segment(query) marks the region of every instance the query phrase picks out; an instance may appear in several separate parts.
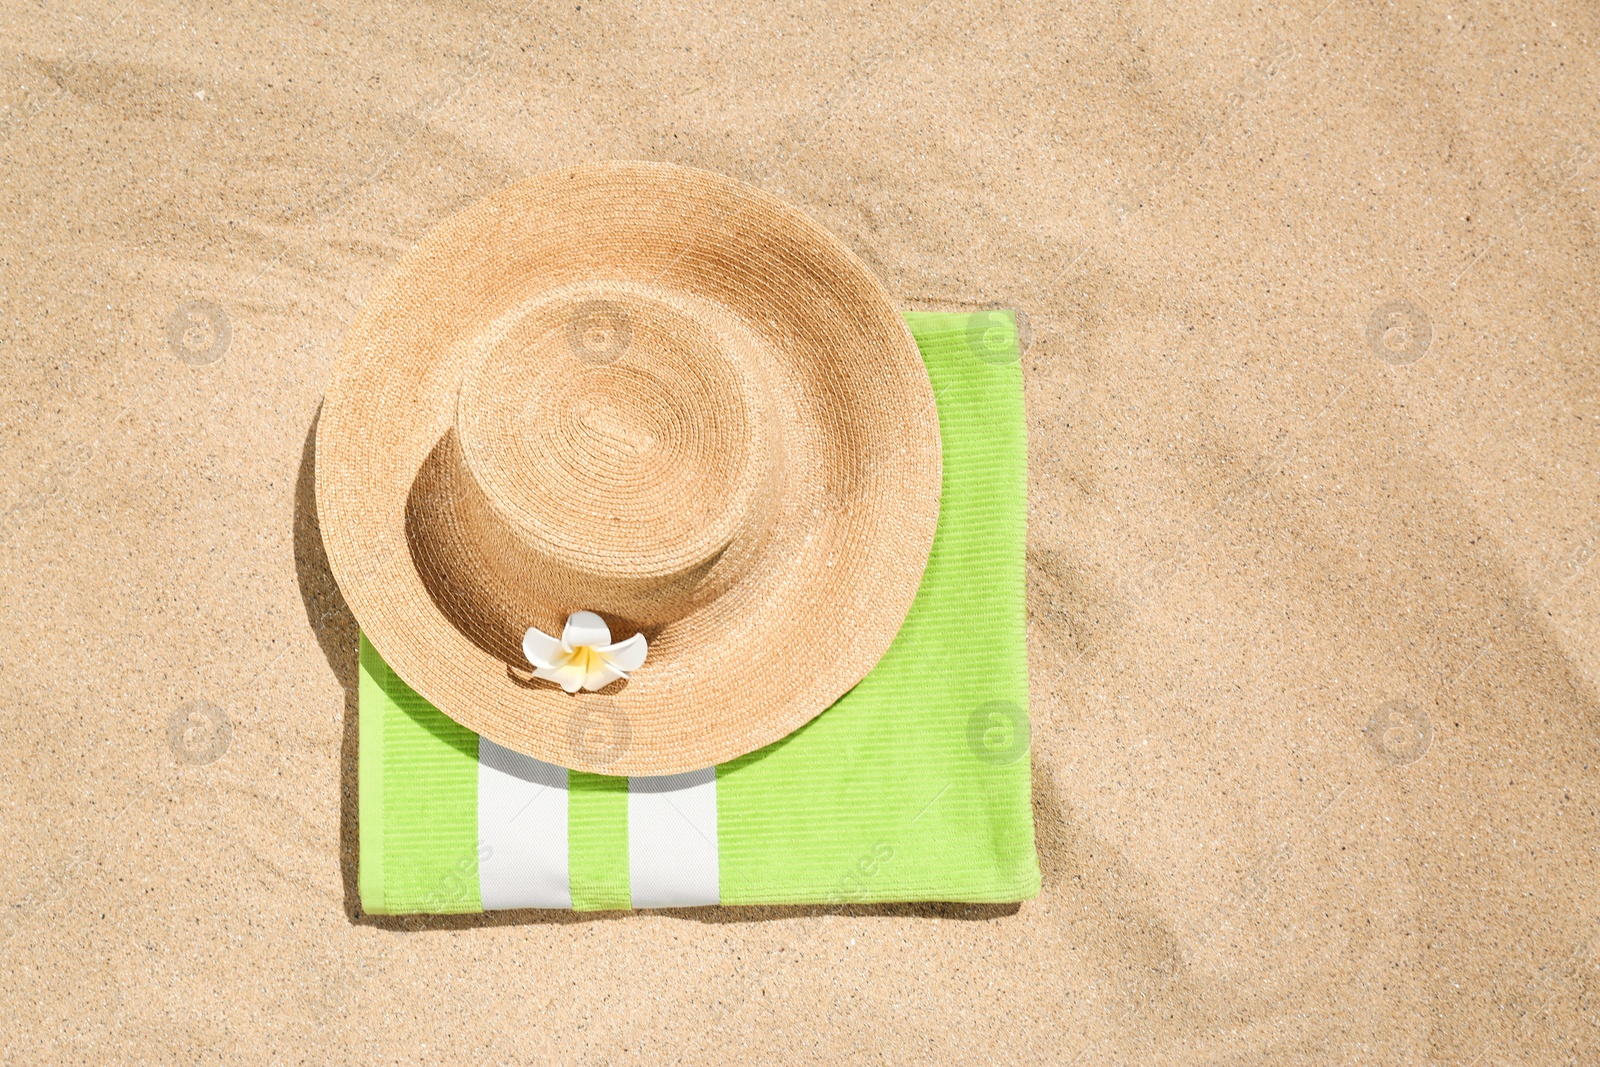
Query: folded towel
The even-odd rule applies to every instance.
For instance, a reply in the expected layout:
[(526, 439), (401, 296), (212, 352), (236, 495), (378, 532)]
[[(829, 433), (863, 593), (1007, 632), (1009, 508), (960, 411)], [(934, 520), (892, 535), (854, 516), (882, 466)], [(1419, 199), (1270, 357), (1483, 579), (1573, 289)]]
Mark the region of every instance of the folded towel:
[[(898, 901), (1011, 902), (1033, 897), (1040, 887), (1031, 816), (1024, 590), (1026, 443), (1015, 318), (1009, 311), (975, 314), (905, 313), (929, 372), (941, 422), (944, 470), (940, 518), (927, 570), (905, 624), (875, 670), (823, 714), (779, 742), (714, 768), (666, 777), (623, 778), (568, 771), (500, 747), (453, 722), (404, 685), (363, 636), (360, 651), (359, 736), (360, 894), (364, 911), (375, 914), (454, 913), (523, 906), (588, 910), (726, 904), (836, 904)], [(602, 706), (585, 737), (600, 750), (626, 744), (626, 722), (612, 720)]]

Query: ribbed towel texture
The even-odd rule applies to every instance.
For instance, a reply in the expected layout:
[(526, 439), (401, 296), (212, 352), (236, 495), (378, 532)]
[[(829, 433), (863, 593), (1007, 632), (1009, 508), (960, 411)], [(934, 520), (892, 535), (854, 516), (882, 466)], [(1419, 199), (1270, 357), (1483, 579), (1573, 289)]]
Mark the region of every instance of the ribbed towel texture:
[[(711, 769), (667, 778), (625, 778), (570, 772), (505, 750), (459, 726), (410, 690), (363, 637), (360, 652), (359, 739), (360, 890), (363, 910), (373, 914), (454, 913), (513, 907), (612, 909), (705, 905), (824, 904), (921, 901), (1008, 902), (1031, 898), (1040, 888), (1031, 814), (1024, 587), (1026, 438), (1014, 316), (1009, 312), (959, 314), (909, 312), (904, 315), (926, 363), (939, 411), (944, 467), (939, 524), (930, 559), (913, 607), (889, 651), (865, 679), (815, 720), (775, 744)], [(601, 743), (625, 743), (623, 724), (597, 723)]]

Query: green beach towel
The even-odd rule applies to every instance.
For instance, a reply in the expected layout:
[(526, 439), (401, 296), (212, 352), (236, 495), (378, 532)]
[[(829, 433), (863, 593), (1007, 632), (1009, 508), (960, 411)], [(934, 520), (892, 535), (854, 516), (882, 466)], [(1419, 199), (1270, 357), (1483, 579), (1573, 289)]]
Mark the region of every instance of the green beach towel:
[(940, 518), (928, 566), (910, 613), (888, 652), (870, 674), (823, 714), (779, 742), (722, 765), (683, 775), (633, 779), (566, 771), (500, 747), (453, 722), (404, 685), (363, 636), (359, 653), (359, 883), (362, 908), (370, 914), (455, 913), (522, 906), (587, 910), (706, 905), (823, 904), (926, 901), (1013, 902), (1033, 897), (1040, 888), (1031, 811), (1024, 590), (1026, 440), (1015, 318), (1011, 312), (913, 313), (904, 316), (927, 365), (939, 410), (944, 468)]

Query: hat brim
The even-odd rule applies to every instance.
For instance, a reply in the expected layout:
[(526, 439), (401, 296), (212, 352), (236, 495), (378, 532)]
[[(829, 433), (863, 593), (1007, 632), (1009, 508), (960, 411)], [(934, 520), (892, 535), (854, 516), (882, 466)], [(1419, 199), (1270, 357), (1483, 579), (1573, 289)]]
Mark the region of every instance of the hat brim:
[[(604, 163), (541, 176), (498, 192), (445, 222), (408, 253), (376, 289), (346, 339), (325, 398), (317, 432), (316, 479), (319, 518), (332, 571), (363, 631), (403, 680), (452, 719), (500, 744), (568, 768), (617, 775), (660, 775), (715, 765), (777, 741), (818, 715), (864, 677), (885, 654), (911, 607), (935, 536), (942, 472), (937, 410), (925, 367), (906, 326), (879, 282), (843, 244), (798, 210), (746, 184), (702, 171), (656, 163)], [(418, 550), (431, 531), (417, 528), (416, 489), (450, 436), (457, 391), (476, 345), (517, 309), (556, 289), (589, 283), (645, 287), (717, 306), (762, 339), (790, 438), (782, 496), (757, 563), (711, 603), (650, 633), (650, 657), (629, 679), (595, 693), (570, 694), (529, 678), (532, 669), (506, 641), (469, 624)]]

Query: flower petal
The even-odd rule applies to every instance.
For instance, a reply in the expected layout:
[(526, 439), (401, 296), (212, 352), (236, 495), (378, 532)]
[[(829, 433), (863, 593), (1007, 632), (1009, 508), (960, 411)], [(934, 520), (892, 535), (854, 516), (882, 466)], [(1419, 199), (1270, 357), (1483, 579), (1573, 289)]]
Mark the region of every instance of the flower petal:
[(561, 642), (569, 649), (574, 649), (580, 646), (599, 646), (609, 644), (611, 640), (609, 628), (600, 616), (595, 613), (587, 611), (579, 611), (570, 615), (566, 623)]
[(583, 684), (584, 690), (597, 690), (619, 679), (626, 678), (626, 674), (609, 663), (599, 655), (593, 655)]
[(540, 668), (534, 671), (534, 676), (555, 682), (567, 693), (575, 693), (584, 683), (587, 673), (581, 660), (574, 658), (562, 666), (555, 668)]
[(623, 672), (635, 670), (644, 662), (648, 649), (647, 641), (642, 633), (636, 633), (633, 637), (621, 642), (594, 648), (596, 652), (611, 665)]
[(536, 628), (530, 627), (525, 634), (522, 644), (525, 658), (536, 667), (551, 668), (559, 666), (569, 654), (562, 646), (560, 641)]

